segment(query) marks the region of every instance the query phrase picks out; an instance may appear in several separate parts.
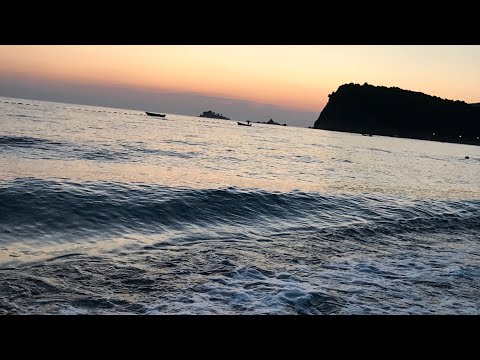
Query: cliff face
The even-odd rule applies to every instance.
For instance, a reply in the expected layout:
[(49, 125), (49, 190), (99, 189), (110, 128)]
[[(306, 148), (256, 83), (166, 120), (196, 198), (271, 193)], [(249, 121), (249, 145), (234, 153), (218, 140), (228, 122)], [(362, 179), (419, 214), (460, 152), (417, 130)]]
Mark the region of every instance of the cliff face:
[(480, 108), (461, 101), (447, 100), (417, 92), (403, 90), (395, 87), (391, 88), (379, 86), (352, 84), (346, 84), (339, 87), (337, 91), (330, 94), (328, 103), (315, 123), (313, 128), (358, 133), (367, 133), (371, 134), (463, 143), (480, 145)]

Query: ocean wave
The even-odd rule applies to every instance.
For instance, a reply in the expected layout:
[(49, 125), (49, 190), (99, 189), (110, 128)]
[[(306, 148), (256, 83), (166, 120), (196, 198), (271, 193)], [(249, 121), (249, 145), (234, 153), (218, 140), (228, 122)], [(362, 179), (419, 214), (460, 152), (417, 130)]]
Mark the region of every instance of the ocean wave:
[(24, 236), (32, 237), (57, 233), (68, 233), (73, 236), (116, 234), (135, 232), (152, 233), (180, 229), (194, 225), (200, 227), (228, 226), (257, 227), (266, 232), (277, 233), (281, 230), (297, 230), (306, 229), (319, 235), (342, 239), (374, 237), (381, 235), (396, 235), (408, 232), (455, 232), (480, 230), (480, 200), (430, 201), (378, 195), (328, 195), (295, 191), (286, 193), (234, 188), (214, 189), (173, 188), (153, 185), (104, 182), (77, 183), (62, 181), (50, 181), (31, 178), (25, 178), (0, 184), (0, 233), (14, 238)]
[[(478, 298), (476, 294), (479, 272), (473, 256), (468, 251), (475, 239), (462, 243), (462, 257), (454, 256), (459, 244), (440, 241), (429, 249), (422, 248), (422, 256), (416, 257), (410, 241), (397, 241), (366, 248), (357, 242), (336, 242), (334, 247), (329, 240), (298, 239), (294, 237), (286, 241), (259, 247), (237, 244), (233, 246), (220, 246), (206, 242), (195, 248), (174, 247), (141, 251), (137, 248), (100, 255), (74, 253), (41, 261), (0, 268), (0, 314), (182, 314), (336, 314), (474, 314), (478, 313)], [(427, 245), (418, 240), (417, 247)], [(394, 246), (395, 251), (386, 252)]]
[(6, 114), (6, 116), (18, 118), (32, 118), (41, 119), (41, 117), (37, 116), (21, 114)]
[(148, 148), (142, 144), (136, 143), (120, 143), (113, 147), (109, 144), (85, 144), (73, 143), (66, 141), (58, 141), (36, 137), (22, 136), (0, 136), (0, 151), (16, 149), (30, 150), (32, 151), (25, 152), (23, 156), (34, 159), (75, 160), (88, 160), (102, 162), (144, 161), (146, 156), (153, 156), (183, 158), (190, 159), (202, 155), (197, 152), (182, 152), (170, 150)]
[(47, 145), (58, 146), (63, 144), (60, 142), (40, 138), (36, 138), (27, 136), (0, 136), (0, 149), (8, 146), (9, 147), (35, 148), (49, 146)]

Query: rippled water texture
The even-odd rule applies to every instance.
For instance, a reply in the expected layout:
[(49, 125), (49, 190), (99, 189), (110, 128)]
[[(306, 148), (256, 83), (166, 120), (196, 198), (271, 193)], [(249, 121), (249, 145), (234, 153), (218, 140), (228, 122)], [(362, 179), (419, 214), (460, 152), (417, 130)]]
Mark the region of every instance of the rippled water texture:
[(5, 98), (0, 98), (0, 313), (7, 314), (365, 314), (480, 314), (480, 147), (362, 135), (260, 124), (245, 128), (230, 121), (167, 114), (166, 119), (145, 116), (141, 111), (116, 109)]

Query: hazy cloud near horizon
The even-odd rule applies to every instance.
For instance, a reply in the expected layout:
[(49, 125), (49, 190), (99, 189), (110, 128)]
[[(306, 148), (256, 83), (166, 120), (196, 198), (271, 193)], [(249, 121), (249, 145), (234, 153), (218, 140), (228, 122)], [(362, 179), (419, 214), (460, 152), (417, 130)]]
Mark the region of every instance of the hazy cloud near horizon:
[(300, 127), (312, 126), (322, 110), (321, 108), (316, 112), (305, 111), (268, 104), (263, 104), (247, 100), (223, 98), (184, 92), (173, 92), (109, 86), (90, 84), (68, 84), (52, 80), (26, 78), (12, 75), (13, 76), (0, 76), (0, 96), (23, 98), (61, 102), (76, 103), (88, 105), (135, 109), (142, 111), (154, 111), (187, 115), (197, 116), (204, 111), (210, 110), (221, 113), (230, 118), (236, 120), (267, 121), (271, 118), (277, 122)]

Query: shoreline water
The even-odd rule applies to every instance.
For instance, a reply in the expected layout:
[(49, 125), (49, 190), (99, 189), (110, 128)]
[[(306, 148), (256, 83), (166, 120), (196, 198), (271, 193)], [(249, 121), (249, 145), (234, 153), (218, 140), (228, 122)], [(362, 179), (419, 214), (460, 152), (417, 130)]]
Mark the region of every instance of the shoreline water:
[[(480, 219), (479, 147), (360, 135), (328, 131), (311, 132), (301, 128), (261, 125), (244, 129), (231, 122), (169, 114), (170, 121), (161, 121), (112, 109), (90, 112), (80, 105), (72, 109), (58, 109), (54, 102), (15, 110), (8, 104), (0, 103), (0, 286), (0, 314), (479, 314), (480, 304), (477, 296)], [(471, 159), (464, 159), (467, 148)]]

